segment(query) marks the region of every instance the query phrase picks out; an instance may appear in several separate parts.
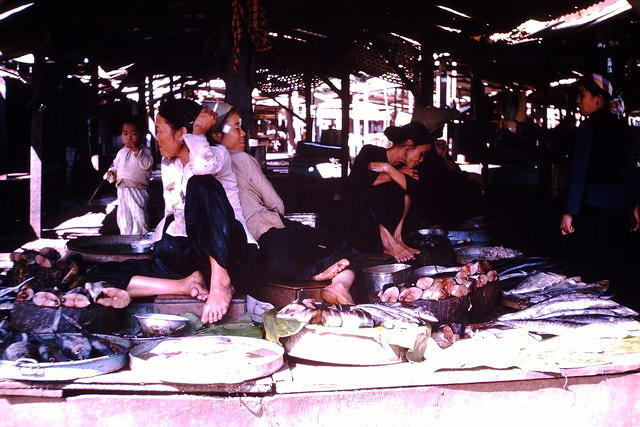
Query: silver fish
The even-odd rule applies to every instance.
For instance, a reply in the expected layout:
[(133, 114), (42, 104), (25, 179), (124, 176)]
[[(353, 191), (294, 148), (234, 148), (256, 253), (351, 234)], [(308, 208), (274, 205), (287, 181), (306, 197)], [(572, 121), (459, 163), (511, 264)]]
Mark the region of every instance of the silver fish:
[(541, 272), (525, 278), (522, 283), (512, 290), (505, 292), (508, 295), (516, 295), (542, 291), (544, 289), (554, 285), (564, 280), (566, 276), (553, 273)]
[(514, 320), (535, 319), (547, 314), (573, 310), (600, 309), (605, 309), (621, 307), (619, 304), (613, 301), (578, 293), (568, 294), (547, 300), (517, 312), (506, 314), (498, 318), (498, 320)]
[(625, 317), (634, 317), (639, 314), (632, 309), (622, 306), (607, 309), (603, 308), (589, 309), (567, 310), (559, 312), (555, 312), (538, 316), (539, 319), (555, 317), (568, 317), (591, 316), (602, 316)]

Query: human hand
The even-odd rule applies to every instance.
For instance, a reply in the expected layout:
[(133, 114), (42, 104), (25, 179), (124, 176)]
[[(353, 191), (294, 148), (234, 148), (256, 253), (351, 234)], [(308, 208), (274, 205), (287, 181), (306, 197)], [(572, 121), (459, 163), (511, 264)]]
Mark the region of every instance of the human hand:
[(636, 205), (632, 210), (632, 221), (630, 231), (634, 232), (640, 229), (640, 205)]
[(373, 170), (372, 171), (381, 173), (388, 172), (390, 167), (392, 167), (389, 163), (383, 162), (370, 162), (368, 166), (369, 170)]
[(436, 152), (439, 156), (444, 157), (448, 154), (447, 151), (447, 145), (446, 141), (440, 139), (435, 141), (435, 148)]
[(561, 219), (560, 228), (562, 235), (566, 235), (575, 232), (575, 230), (573, 226), (573, 215), (569, 214), (564, 214)]
[(108, 181), (109, 183), (113, 183), (116, 179), (116, 174), (114, 171), (110, 170), (108, 171), (107, 171), (104, 177), (104, 179)]
[(406, 166), (404, 166), (399, 169), (399, 171), (402, 173), (409, 176), (414, 179), (418, 180), (419, 178), (419, 176), (417, 170), (414, 168), (410, 168)]
[(204, 107), (196, 118), (193, 125), (193, 134), (204, 134), (212, 128), (218, 119), (218, 115), (210, 109)]

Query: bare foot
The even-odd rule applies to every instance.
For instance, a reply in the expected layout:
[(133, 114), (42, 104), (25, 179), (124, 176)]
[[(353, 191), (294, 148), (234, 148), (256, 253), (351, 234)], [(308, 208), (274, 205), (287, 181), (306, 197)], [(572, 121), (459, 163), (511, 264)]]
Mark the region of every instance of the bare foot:
[(312, 280), (316, 281), (320, 281), (331, 280), (337, 275), (346, 269), (350, 265), (350, 261), (343, 258), (338, 261), (326, 269), (322, 272), (312, 277)]
[(203, 323), (213, 323), (219, 321), (227, 313), (234, 291), (227, 271), (216, 264), (212, 269), (212, 273), (210, 291), (204, 306), (201, 319)]
[(418, 249), (413, 248), (409, 246), (401, 240), (399, 240), (398, 243), (406, 250), (414, 254), (419, 254), (421, 251)]
[(131, 298), (127, 291), (118, 288), (109, 287), (102, 289), (102, 295), (96, 301), (96, 303), (105, 306), (116, 308), (123, 308), (127, 306), (130, 302)]
[(189, 295), (199, 300), (203, 301), (207, 300), (208, 292), (205, 286), (205, 280), (203, 274), (199, 271), (194, 271), (191, 275), (186, 277), (187, 278), (182, 279), (184, 288), (184, 294)]
[(384, 253), (391, 256), (398, 262), (405, 262), (414, 259), (414, 253), (412, 252), (404, 246), (400, 244), (394, 240), (384, 247)]
[(329, 304), (354, 305), (354, 302), (347, 287), (341, 283), (333, 283), (324, 288), (321, 292), (322, 299)]

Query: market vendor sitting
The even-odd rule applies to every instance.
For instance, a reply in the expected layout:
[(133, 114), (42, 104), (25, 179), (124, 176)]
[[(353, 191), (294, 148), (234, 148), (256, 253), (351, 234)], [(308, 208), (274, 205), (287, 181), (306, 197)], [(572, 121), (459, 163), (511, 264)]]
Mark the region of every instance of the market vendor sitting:
[(161, 103), (156, 118), (156, 137), (167, 173), (174, 181), (162, 184), (166, 187), (170, 186), (177, 195), (175, 202), (157, 228), (152, 260), (128, 260), (121, 263), (107, 263), (97, 266), (88, 272), (87, 279), (91, 281), (104, 280), (127, 291), (132, 298), (168, 294), (188, 295), (205, 301), (202, 317), (203, 322), (214, 322), (220, 320), (228, 310), (235, 287), (245, 287), (249, 281), (246, 265), (252, 265), (257, 249), (255, 240), (247, 230), (240, 204), (236, 180), (227, 148), (217, 145), (211, 146), (204, 135), (216, 123), (217, 113), (207, 109), (202, 110), (195, 102), (183, 99), (172, 99)]
[(383, 252), (401, 262), (412, 260), (419, 251), (404, 243), (403, 236), (405, 220), (411, 203), (411, 194), (417, 177), (415, 169), (423, 160), (426, 153), (430, 150), (433, 140), (425, 126), (417, 121), (400, 127), (390, 126), (383, 132), (393, 144), (389, 149), (371, 145), (365, 145), (356, 158), (349, 176), (348, 199), (350, 216), (346, 225), (357, 248), (364, 251), (378, 253)]
[(360, 270), (361, 258), (358, 252), (344, 242), (309, 226), (284, 218), (284, 204), (262, 171), (257, 160), (245, 152), (245, 133), (242, 129), (240, 114), (231, 106), (225, 103), (225, 119), (219, 121), (212, 131), (212, 138), (228, 148), (237, 178), (242, 208), (250, 233), (257, 238), (260, 248), (257, 268), (260, 276), (267, 279), (285, 281), (302, 280), (320, 281), (331, 280), (330, 284), (323, 289), (322, 296), (327, 303), (353, 304), (350, 288), (355, 278), (356, 271)]

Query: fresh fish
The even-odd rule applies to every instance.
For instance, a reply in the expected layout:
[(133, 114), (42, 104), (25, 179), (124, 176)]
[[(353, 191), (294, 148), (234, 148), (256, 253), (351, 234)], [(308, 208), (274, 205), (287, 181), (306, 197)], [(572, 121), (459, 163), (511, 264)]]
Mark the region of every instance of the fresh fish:
[(418, 317), (421, 319), (431, 323), (435, 323), (439, 321), (438, 320), (433, 313), (424, 307), (423, 307), (418, 304), (414, 305), (405, 306), (403, 305), (394, 306), (393, 308)]
[(58, 334), (56, 337), (56, 343), (61, 347), (64, 355), (73, 360), (84, 360), (89, 358), (93, 348), (89, 340), (85, 337), (81, 335), (63, 334)]
[(23, 333), (20, 337), (20, 340), (12, 343), (6, 346), (2, 355), (2, 359), (13, 361), (23, 358), (29, 358), (34, 359), (37, 354), (37, 350), (34, 342), (30, 339), (28, 335)]
[(566, 276), (552, 273), (541, 272), (528, 277), (519, 285), (513, 289), (504, 293), (508, 295), (513, 295), (524, 294), (532, 292), (537, 292), (561, 282), (566, 278)]
[(276, 317), (286, 320), (292, 320), (304, 323), (309, 323), (315, 314), (316, 309), (311, 309), (304, 305), (296, 302), (284, 306), (278, 313)]
[(619, 306), (607, 309), (599, 308), (601, 309), (589, 309), (567, 310), (559, 312), (555, 312), (538, 316), (539, 319), (554, 317), (561, 317), (596, 316), (605, 316), (626, 317), (634, 317), (638, 315), (638, 313), (631, 309), (623, 306)]
[(550, 319), (542, 320), (512, 320), (499, 322), (509, 327), (525, 329), (530, 332), (553, 335), (570, 335), (581, 334), (594, 338), (623, 337), (627, 335), (632, 331), (637, 334), (640, 329), (640, 322), (633, 321), (629, 322), (609, 323), (593, 323), (587, 324), (569, 321), (561, 321)]
[(405, 302), (409, 302), (414, 301), (420, 299), (423, 293), (423, 290), (417, 287), (410, 287), (402, 290), (398, 297), (398, 301)]
[(404, 328), (410, 325), (422, 324), (422, 320), (416, 315), (409, 315), (398, 310), (395, 310), (391, 307), (385, 306), (381, 304), (362, 304), (357, 306), (357, 308), (364, 311), (371, 315), (376, 323), (386, 328)]
[(630, 318), (614, 316), (586, 315), (584, 316), (564, 316), (546, 319), (546, 320), (568, 322), (580, 324), (596, 324), (619, 325), (629, 330), (640, 329), (640, 322)]
[(54, 293), (45, 291), (42, 291), (35, 294), (32, 299), (33, 303), (38, 306), (47, 307), (59, 307), (61, 304), (60, 298)]
[(573, 294), (568, 294), (547, 300), (517, 312), (506, 314), (498, 318), (498, 320), (514, 320), (535, 319), (548, 314), (572, 310), (603, 309), (622, 307), (614, 301), (599, 298), (579, 293)]
[(336, 310), (330, 310), (322, 310), (321, 317), (322, 325), (330, 327), (339, 327), (343, 326), (343, 318), (341, 315), (341, 313)]
[(96, 357), (105, 356), (111, 356), (124, 353), (124, 351), (121, 347), (114, 343), (106, 339), (93, 335), (88, 338), (93, 348), (93, 352)]
[(340, 315), (342, 322), (342, 326), (345, 327), (361, 328), (362, 327), (373, 327), (375, 323), (373, 317), (368, 313), (366, 311), (355, 308), (347, 312), (341, 312)]
[(84, 308), (90, 305), (93, 301), (93, 299), (87, 290), (83, 288), (75, 288), (65, 293), (60, 300), (61, 304), (66, 307), (79, 308)]
[(57, 344), (55, 340), (51, 339), (52, 340), (41, 340), (38, 346), (37, 345), (38, 360), (44, 362), (52, 363), (57, 362), (65, 362), (70, 360), (63, 352), (59, 345)]
[(29, 282), (34, 279), (34, 277), (30, 277), (19, 284), (15, 286), (0, 289), (0, 297), (11, 294), (12, 293), (17, 293), (23, 285), (25, 285)]
[(391, 286), (384, 290), (380, 295), (380, 300), (383, 302), (393, 302), (397, 301), (400, 294), (400, 290), (395, 286)]
[(425, 290), (429, 288), (433, 285), (434, 281), (435, 280), (431, 277), (427, 276), (419, 278), (416, 282), (415, 286), (420, 289)]

